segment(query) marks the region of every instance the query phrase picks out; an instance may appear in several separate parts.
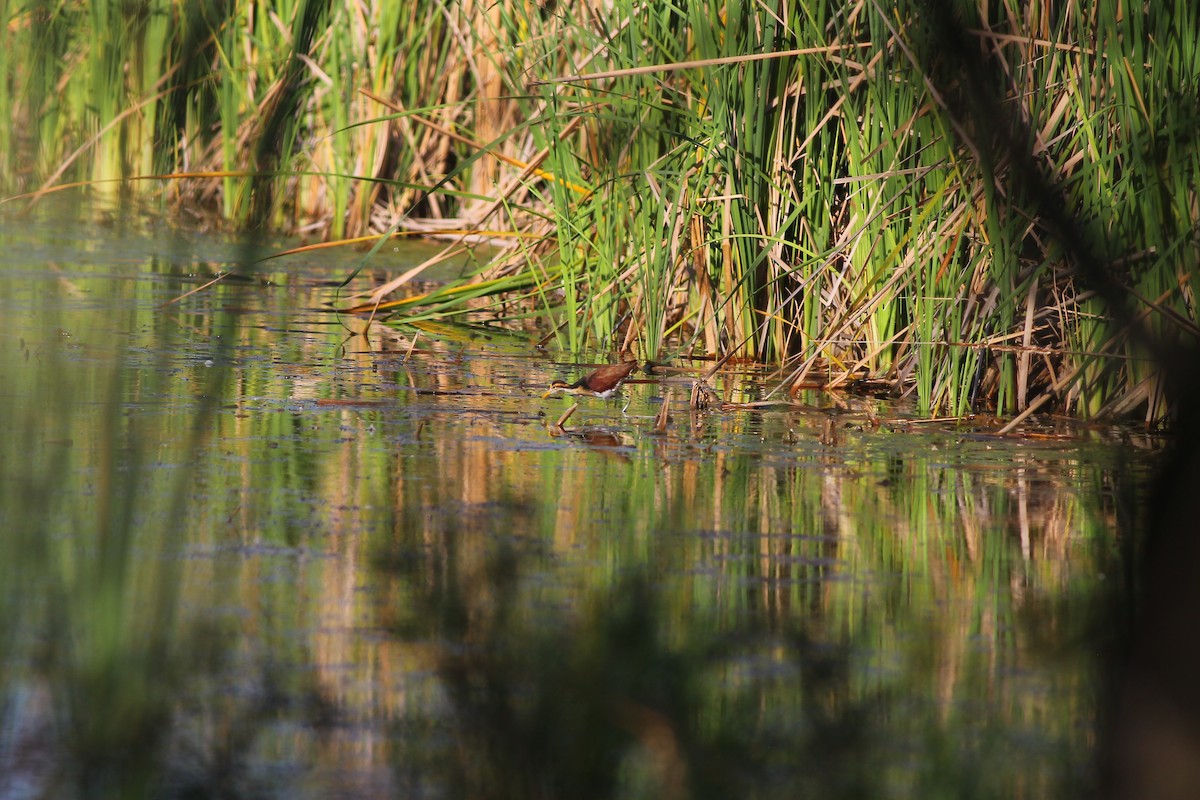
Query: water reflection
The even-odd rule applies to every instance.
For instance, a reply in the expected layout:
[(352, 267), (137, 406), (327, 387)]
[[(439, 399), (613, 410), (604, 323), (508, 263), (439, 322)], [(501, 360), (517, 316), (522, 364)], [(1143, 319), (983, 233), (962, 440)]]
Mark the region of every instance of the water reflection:
[[(161, 306), (197, 283), (199, 242), (151, 238), (137, 259), (115, 259), (119, 242), (98, 235), (84, 256), (55, 251), (56, 269), (40, 270), (35, 231), (6, 229), (0, 295), (7, 324), (0, 356), (6, 401), (0, 457), (3, 605), (0, 772), (61, 795), (330, 794), (449, 796), (910, 796), (917, 793), (1040, 795), (1087, 787), (1094, 699), (1087, 651), (1067, 645), (1083, 636), (1086, 602), (1112, 549), (1117, 501), (1146, 469), (1138, 452), (1086, 431), (1063, 441), (997, 440), (951, 426), (890, 426), (885, 405), (843, 414), (817, 394), (806, 409), (690, 412), (682, 405), (656, 434), (664, 384), (631, 384), (629, 417), (614, 403), (584, 401), (568, 433), (551, 430), (564, 402), (539, 398), (548, 381), (563, 374), (522, 335), (445, 325), (385, 329), (315, 311), (327, 297), (312, 286), (331, 276), (318, 265), (277, 271)], [(722, 398), (760, 396), (759, 375), (724, 372), (712, 384)], [(0, 780), (0, 797), (17, 796), (13, 777)]]

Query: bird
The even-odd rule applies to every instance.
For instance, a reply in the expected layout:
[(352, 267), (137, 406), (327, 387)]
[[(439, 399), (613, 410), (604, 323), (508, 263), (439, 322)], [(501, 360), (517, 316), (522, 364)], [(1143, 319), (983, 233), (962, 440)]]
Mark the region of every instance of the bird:
[[(551, 382), (550, 387), (543, 395), (543, 399), (559, 393), (580, 396), (595, 397), (601, 399), (610, 399), (618, 393), (622, 385), (637, 368), (639, 363), (635, 360), (629, 360), (621, 363), (602, 366), (574, 383), (558, 380)], [(575, 405), (559, 420), (559, 428), (575, 409)], [(621, 413), (629, 406), (627, 402)]]
[(637, 368), (639, 363), (635, 360), (630, 360), (622, 363), (602, 366), (574, 383), (569, 383), (559, 380), (552, 381), (549, 390), (543, 395), (544, 399), (558, 393), (571, 394), (579, 396), (590, 396), (608, 400), (617, 393), (622, 385)]

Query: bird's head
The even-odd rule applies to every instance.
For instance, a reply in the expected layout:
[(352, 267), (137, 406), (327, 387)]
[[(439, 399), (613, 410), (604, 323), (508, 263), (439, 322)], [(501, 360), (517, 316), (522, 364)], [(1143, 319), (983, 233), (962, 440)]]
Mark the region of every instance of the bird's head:
[(571, 387), (567, 382), (560, 380), (556, 380), (551, 382), (549, 389), (543, 394), (543, 399), (547, 398), (553, 395), (567, 391)]

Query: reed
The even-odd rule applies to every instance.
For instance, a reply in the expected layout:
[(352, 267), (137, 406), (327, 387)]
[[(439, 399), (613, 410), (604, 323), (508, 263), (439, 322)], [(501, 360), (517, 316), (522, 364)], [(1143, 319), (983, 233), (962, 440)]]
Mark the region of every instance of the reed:
[[(169, 196), (184, 219), (214, 211), (231, 225), (264, 225), (332, 239), (403, 228), (518, 232), (527, 238), (469, 281), (516, 275), (565, 349), (636, 349), (649, 358), (684, 353), (730, 354), (779, 364), (781, 389), (818, 378), (837, 386), (865, 377), (887, 380), (928, 414), (1055, 409), (1091, 416), (1139, 414), (1152, 423), (1169, 415), (1153, 371), (1073, 272), (1032, 197), (1014, 180), (1013, 162), (993, 147), (998, 127), (1017, 126), (1023, 152), (1060, 192), (1138, 304), (1153, 335), (1168, 341), (1196, 340), (1196, 107), (1200, 20), (1186, 2), (1152, 4), (1133, 13), (1093, 0), (1051, 13), (1007, 0), (987, 7), (948, 2), (987, 69), (975, 79), (999, 105), (986, 110), (930, 22), (939, 7), (910, 0), (885, 10), (874, 2), (783, 4), (772, 13), (753, 3), (646, 7), (628, 0), (538, 6), (517, 2), (372, 6), (296, 1), (272, 5), (217, 2), (115, 4), (106, 0), (81, 11), (38, 2), (5, 29), (1, 104), (18, 122), (0, 135), (9, 192), (78, 179), (92, 182), (96, 193), (151, 191), (155, 183), (105, 180), (188, 172), (168, 182)], [(477, 315), (512, 305), (461, 306)]]

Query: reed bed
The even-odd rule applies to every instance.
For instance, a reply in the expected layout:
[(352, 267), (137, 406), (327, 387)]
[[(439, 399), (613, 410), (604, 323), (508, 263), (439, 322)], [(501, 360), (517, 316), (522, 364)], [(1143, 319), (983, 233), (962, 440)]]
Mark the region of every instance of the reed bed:
[[(462, 279), (476, 288), (384, 306), (404, 280), (364, 298), (400, 319), (471, 315), (501, 320), (534, 315), (563, 349), (633, 351), (651, 360), (694, 354), (761, 360), (779, 365), (779, 390), (816, 383), (852, 390), (863, 380), (914, 397), (925, 414), (1064, 412), (1095, 418), (1138, 416), (1153, 424), (1169, 417), (1157, 365), (1147, 360), (1144, 341), (1196, 341), (1199, 23), (1194, 5), (1180, 0), (1132, 8), (1091, 0), (1061, 8), (1017, 2), (778, 3), (500, 2), (412, 3), (172, 1), (57, 3), (35, 0), (17, 8), (5, 3), (0, 105), (16, 123), (0, 133), (2, 182), (10, 195), (37, 193), (79, 180), (103, 201), (124, 195), (155, 199), (186, 222), (281, 229), (322, 240), (413, 231), (501, 244), (500, 255)], [(1135, 306), (1134, 320), (1116, 324), (1042, 213), (1048, 202), (1068, 210)], [(978, 58), (973, 72), (945, 44), (946, 19)], [(1038, 171), (1055, 193), (1039, 197), (1020, 181), (1017, 161)], [(1005, 133), (1020, 146), (999, 147)]]

